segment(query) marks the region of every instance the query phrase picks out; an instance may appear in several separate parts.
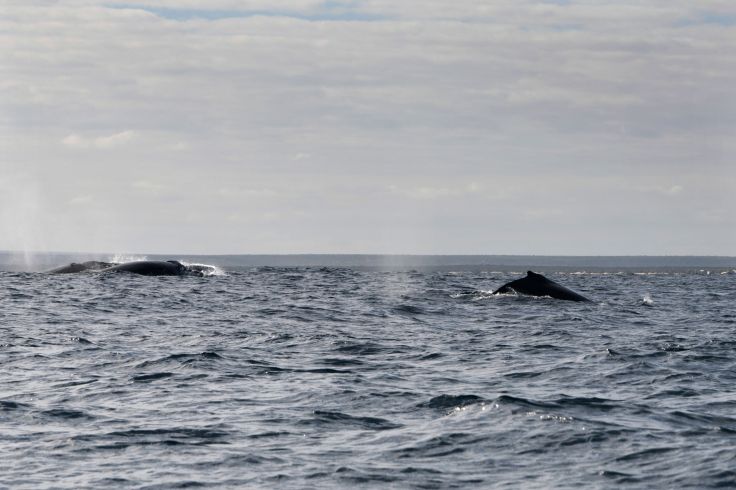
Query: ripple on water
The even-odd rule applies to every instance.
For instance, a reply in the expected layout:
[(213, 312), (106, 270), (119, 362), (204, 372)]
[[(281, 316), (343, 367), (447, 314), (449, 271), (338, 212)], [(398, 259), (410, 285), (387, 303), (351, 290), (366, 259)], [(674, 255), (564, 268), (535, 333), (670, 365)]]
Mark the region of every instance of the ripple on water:
[(300, 420), (298, 424), (303, 425), (315, 426), (325, 430), (342, 430), (350, 428), (377, 431), (400, 428), (402, 426), (382, 418), (366, 416), (353, 416), (339, 412), (318, 410), (314, 412), (312, 417)]
[(216, 444), (228, 444), (228, 432), (214, 429), (174, 427), (174, 428), (140, 429), (133, 429), (109, 432), (102, 434), (85, 434), (73, 437), (74, 442), (83, 446), (90, 445), (97, 449), (125, 449), (130, 447), (155, 445), (172, 446), (186, 445), (193, 446), (204, 446)]
[(418, 405), (418, 407), (442, 410), (448, 410), (465, 407), (470, 405), (488, 402), (484, 398), (474, 395), (440, 395), (435, 397), (434, 397), (427, 402), (423, 402)]

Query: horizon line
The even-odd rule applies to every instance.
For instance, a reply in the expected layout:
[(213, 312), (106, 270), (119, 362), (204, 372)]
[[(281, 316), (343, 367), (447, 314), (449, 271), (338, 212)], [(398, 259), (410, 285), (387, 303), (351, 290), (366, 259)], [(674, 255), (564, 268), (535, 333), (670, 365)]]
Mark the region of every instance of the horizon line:
[(0, 250), (0, 254), (35, 255), (135, 255), (152, 256), (175, 255), (220, 257), (237, 256), (274, 256), (278, 257), (299, 256), (366, 256), (407, 257), (568, 257), (597, 258), (629, 258), (640, 257), (677, 258), (700, 257), (736, 259), (736, 255), (706, 254), (603, 254), (598, 255), (584, 254), (568, 254), (522, 253), (518, 254), (500, 253), (373, 253), (361, 252), (357, 253), (347, 252), (334, 253), (326, 252), (261, 253), (218, 253), (158, 252), (113, 252), (65, 251), (34, 251), (12, 250)]

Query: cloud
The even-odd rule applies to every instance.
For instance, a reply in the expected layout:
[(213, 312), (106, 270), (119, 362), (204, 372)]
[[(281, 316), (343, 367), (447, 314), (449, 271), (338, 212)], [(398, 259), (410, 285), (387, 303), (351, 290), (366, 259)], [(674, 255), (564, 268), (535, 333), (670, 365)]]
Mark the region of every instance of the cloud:
[(683, 191), (683, 187), (679, 185), (674, 185), (670, 187), (662, 190), (667, 195), (673, 196), (679, 194)]
[(91, 203), (94, 201), (94, 197), (90, 195), (79, 195), (81, 196), (76, 196), (69, 200), (69, 204), (77, 206), (78, 205), (86, 205)]
[(339, 0), (327, 2), (320, 0), (216, 0), (204, 2), (200, 0), (131, 0), (124, 2), (108, 0), (92, 1), (76, 0), (79, 5), (99, 5), (119, 9), (137, 9), (149, 11), (164, 18), (178, 20), (204, 19), (214, 21), (248, 15), (271, 15), (290, 16), (318, 20), (385, 20), (389, 19), (408, 20), (459, 20), (477, 23), (489, 22), (532, 27), (539, 25), (558, 28), (580, 27), (595, 22), (611, 25), (622, 22), (658, 22), (679, 21), (684, 25), (700, 23), (715, 23), (730, 25), (734, 12), (733, 5), (725, 2), (709, 2), (707, 8), (682, 0), (668, 1), (660, 0), (644, 3), (627, 0), (607, 3), (590, 0), (554, 2), (531, 0), (498, 0), (491, 2), (476, 0), (459, 0), (452, 2), (441, 0), (408, 1), (398, 2), (387, 0)]
[(451, 187), (443, 187), (423, 186), (404, 188), (395, 185), (391, 185), (387, 188), (391, 193), (406, 197), (413, 199), (426, 200), (431, 200), (449, 198), (456, 198), (480, 193), (483, 191), (483, 187), (477, 183), (473, 182), (463, 186)]
[(217, 195), (227, 199), (240, 198), (250, 198), (259, 199), (279, 197), (281, 194), (275, 190), (267, 188), (239, 188), (235, 189), (231, 188), (221, 188), (216, 191)]
[(130, 142), (135, 137), (135, 132), (129, 130), (106, 136), (102, 136), (93, 138), (81, 136), (77, 134), (71, 134), (62, 139), (62, 143), (66, 146), (71, 148), (82, 149), (92, 148), (101, 149), (109, 149), (121, 146)]
[[(531, 220), (539, 233), (560, 239), (544, 241), (572, 253), (625, 252), (694, 242), (687, 229), (702, 226), (700, 215), (681, 212), (685, 205), (703, 202), (703, 209), (727, 209), (727, 190), (735, 187), (736, 54), (726, 48), (736, 42), (736, 31), (729, 20), (736, 8), (731, 0), (700, 3), (682, 0), (541, 2), (532, 0), (316, 1), (161, 0), (117, 2), (98, 0), (40, 1), (8, 2), (0, 23), (0, 125), (1, 175), (31, 172), (44, 199), (43, 210), (50, 217), (78, 196), (95, 196), (94, 206), (111, 214), (115, 229), (101, 229), (99, 247), (118, 250), (144, 219), (161, 238), (133, 246), (177, 247), (182, 242), (204, 252), (216, 252), (227, 243), (244, 244), (242, 251), (295, 251), (298, 243), (316, 247), (310, 251), (355, 251), (350, 244), (372, 244), (371, 236), (387, 237), (372, 250), (413, 251), (416, 244), (437, 244), (423, 251), (458, 252), (485, 244), (489, 252), (521, 253)], [(621, 236), (650, 236), (635, 227), (641, 208), (649, 209), (670, 232), (626, 244), (578, 239), (603, 215)], [(226, 215), (245, 216), (283, 216), (293, 233), (286, 239), (274, 220), (257, 222), (263, 229), (214, 226)], [(550, 199), (567, 220), (564, 237), (542, 217)], [(733, 250), (736, 238), (712, 227), (712, 252)], [(176, 216), (187, 215), (213, 225), (208, 233), (198, 233)], [(131, 195), (167, 195), (166, 206), (151, 206), (152, 199), (131, 199)], [(72, 248), (85, 245), (71, 229), (65, 242)], [(503, 213), (478, 202), (504, 199)], [(434, 236), (452, 225), (457, 231), (439, 241)], [(497, 229), (506, 229), (509, 242), (497, 242)], [(310, 218), (295, 218), (297, 209), (307, 211)]]
[(673, 197), (679, 195), (684, 192), (684, 187), (676, 184), (672, 185), (634, 185), (633, 187), (629, 184), (622, 184), (622, 187), (628, 189), (632, 189), (638, 192), (649, 194), (656, 194), (669, 197)]
[(141, 193), (149, 196), (158, 197), (168, 194), (172, 191), (171, 187), (162, 183), (150, 180), (142, 179), (143, 180), (138, 180), (131, 183), (131, 187), (137, 191)]

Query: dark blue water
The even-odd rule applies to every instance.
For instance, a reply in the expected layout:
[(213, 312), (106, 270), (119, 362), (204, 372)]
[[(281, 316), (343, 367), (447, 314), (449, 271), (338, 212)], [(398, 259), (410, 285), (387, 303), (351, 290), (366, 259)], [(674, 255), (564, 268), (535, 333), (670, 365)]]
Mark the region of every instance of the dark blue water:
[(489, 291), (526, 271), (376, 271), (339, 268), (261, 268), (243, 268), (212, 277), (141, 277), (128, 274), (84, 274), (59, 276), (0, 271), (0, 488), (159, 488), (198, 487), (320, 488), (708, 488), (736, 486), (736, 274), (667, 271), (654, 274), (545, 272), (548, 277), (595, 300), (589, 305), (548, 299), (490, 295)]

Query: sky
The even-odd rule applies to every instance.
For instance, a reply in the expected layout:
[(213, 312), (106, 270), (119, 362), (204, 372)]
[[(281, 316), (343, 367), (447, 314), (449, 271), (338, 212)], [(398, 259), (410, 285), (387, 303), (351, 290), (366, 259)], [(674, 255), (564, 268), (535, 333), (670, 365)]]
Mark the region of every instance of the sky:
[(419, 0), (122, 0), (0, 0), (0, 250), (177, 254), (324, 253), (607, 255), (736, 255), (736, 2), (675, 0)]

